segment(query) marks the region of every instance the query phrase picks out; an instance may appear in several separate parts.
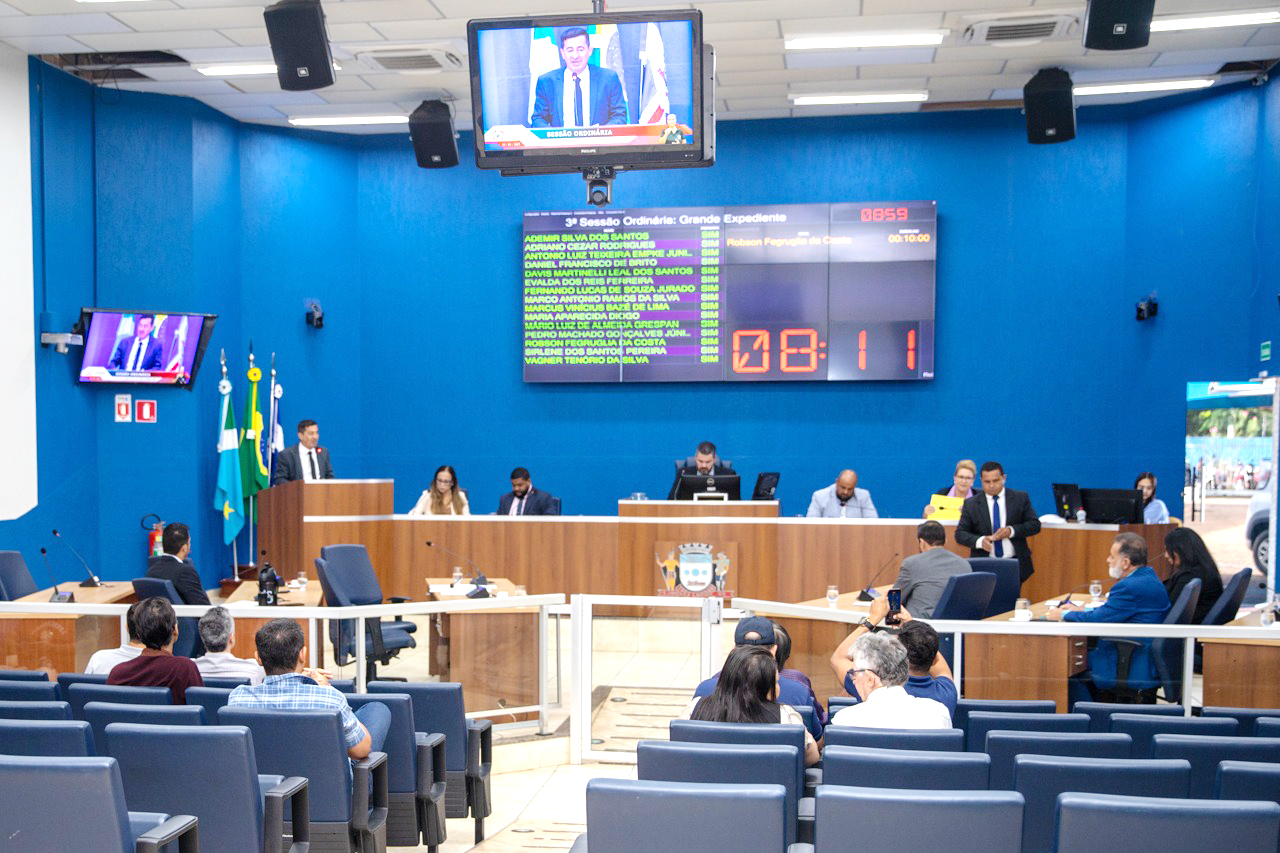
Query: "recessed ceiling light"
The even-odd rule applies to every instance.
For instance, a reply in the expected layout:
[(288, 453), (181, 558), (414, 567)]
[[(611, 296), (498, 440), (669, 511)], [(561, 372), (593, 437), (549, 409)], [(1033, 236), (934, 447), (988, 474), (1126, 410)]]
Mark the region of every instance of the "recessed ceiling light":
[(785, 40), (784, 47), (789, 50), (878, 48), (940, 45), (945, 38), (946, 32), (925, 32), (923, 33), (842, 35), (835, 36), (805, 37)]
[(202, 75), (219, 77), (226, 76), (273, 75), (277, 73), (277, 66), (273, 63), (264, 63), (260, 64), (244, 64), (228, 65), (198, 66), (194, 69)]
[(295, 126), (305, 127), (398, 124), (407, 124), (409, 120), (407, 116), (378, 115), (374, 116), (326, 117), (292, 117), (288, 119), (289, 123)]
[(1280, 11), (1271, 10), (1217, 15), (1158, 19), (1153, 20), (1150, 28), (1151, 32), (1166, 32), (1199, 29), (1242, 26), (1255, 26), (1280, 23)]
[(1157, 81), (1150, 82), (1075, 86), (1072, 93), (1077, 96), (1105, 95), (1169, 91), (1192, 90), (1210, 87), (1215, 83), (1214, 79), (1192, 79)]
[(928, 100), (928, 92), (907, 92), (905, 93), (815, 95), (811, 96), (789, 95), (795, 106), (902, 103), (921, 102)]

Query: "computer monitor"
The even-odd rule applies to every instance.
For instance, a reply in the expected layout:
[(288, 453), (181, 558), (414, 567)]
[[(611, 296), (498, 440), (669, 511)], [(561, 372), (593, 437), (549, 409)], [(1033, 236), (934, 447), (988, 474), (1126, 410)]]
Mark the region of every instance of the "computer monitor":
[(1081, 494), (1078, 484), (1068, 484), (1054, 483), (1052, 486), (1056, 513), (1065, 519), (1074, 520), (1082, 506)]
[(682, 473), (676, 498), (680, 500), (740, 500), (740, 477), (736, 474), (726, 474), (720, 475), (712, 474)]
[(1122, 524), (1143, 524), (1143, 500), (1142, 491), (1135, 489), (1096, 489), (1082, 488), (1079, 493), (1086, 513), (1086, 520), (1091, 523)]
[(762, 472), (758, 474), (752, 496), (752, 500), (757, 501), (770, 501), (775, 500), (776, 491), (780, 476), (780, 472)]

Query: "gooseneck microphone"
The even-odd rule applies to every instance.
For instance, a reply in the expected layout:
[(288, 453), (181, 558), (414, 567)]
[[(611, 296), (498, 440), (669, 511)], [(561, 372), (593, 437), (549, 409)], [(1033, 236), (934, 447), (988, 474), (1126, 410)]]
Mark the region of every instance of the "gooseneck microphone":
[(54, 592), (49, 601), (51, 603), (74, 603), (74, 593), (70, 591), (64, 592), (60, 591), (49, 564), (46, 548), (41, 547), (40, 552), (53, 587)]
[(1063, 599), (1055, 604), (1054, 607), (1060, 608), (1064, 605), (1070, 603), (1070, 596), (1077, 592), (1088, 590), (1093, 581), (1091, 581), (1073, 588), (1067, 592)]
[(476, 586), (474, 590), (467, 594), (467, 598), (484, 598), (489, 597), (488, 591), (483, 585), (489, 583), (488, 579), (475, 563), (465, 556), (435, 543), (431, 540), (426, 540), (425, 544), (431, 548), (437, 549), (466, 563), (473, 569), (472, 583)]
[(57, 529), (52, 529), (53, 536), (63, 543), (76, 557), (80, 561), (84, 568), (88, 577), (85, 581), (80, 582), (80, 587), (98, 587), (102, 585), (97, 576), (95, 576), (87, 563), (81, 555), (62, 537)]
[(858, 596), (858, 601), (867, 602), (873, 601), (877, 597), (874, 588), (875, 582), (888, 567), (900, 556), (900, 552), (895, 552), (880, 568), (873, 576), (866, 589), (863, 589)]

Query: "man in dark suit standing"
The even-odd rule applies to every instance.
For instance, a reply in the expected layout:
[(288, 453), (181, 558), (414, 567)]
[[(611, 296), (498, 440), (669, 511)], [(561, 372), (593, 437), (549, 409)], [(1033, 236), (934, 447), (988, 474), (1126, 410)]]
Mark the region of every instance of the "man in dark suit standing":
[(585, 127), (627, 123), (627, 109), (621, 84), (616, 73), (606, 68), (588, 65), (592, 50), (586, 30), (579, 27), (565, 29), (560, 35), (561, 53), (566, 67), (542, 74), (536, 82), (534, 104), (530, 120), (531, 127)]
[(522, 467), (516, 467), (510, 474), (512, 491), (500, 497), (497, 515), (553, 515), (557, 514), (552, 495), (532, 487), (529, 471)]
[(1027, 493), (1005, 488), (1005, 474), (1000, 462), (988, 461), (982, 465), (980, 472), (983, 492), (967, 499), (963, 505), (955, 536), (956, 543), (970, 547), (972, 557), (1016, 558), (1019, 563), (1021, 580), (1025, 582), (1034, 571), (1031, 552), (1027, 539), (1041, 531), (1041, 525)]
[(188, 526), (180, 522), (174, 522), (165, 526), (162, 535), (163, 555), (148, 558), (147, 577), (169, 580), (173, 583), (184, 604), (195, 605), (209, 605), (210, 601), (200, 581), (199, 575), (189, 558), (190, 540)]
[(719, 461), (715, 444), (709, 441), (703, 441), (697, 447), (694, 459), (695, 465), (680, 467), (677, 471), (667, 499), (675, 500), (678, 494), (682, 475), (687, 474), (714, 475), (718, 476), (736, 474), (735, 470)]
[(135, 319), (134, 336), (120, 341), (106, 367), (113, 370), (148, 371), (163, 369), (161, 343), (150, 335), (155, 321), (153, 315), (143, 314)]
[(275, 485), (296, 480), (308, 480), (333, 479), (335, 475), (326, 449), (318, 445), (318, 424), (313, 420), (305, 419), (299, 422), (297, 429), (298, 443), (281, 450), (276, 459), (271, 484)]

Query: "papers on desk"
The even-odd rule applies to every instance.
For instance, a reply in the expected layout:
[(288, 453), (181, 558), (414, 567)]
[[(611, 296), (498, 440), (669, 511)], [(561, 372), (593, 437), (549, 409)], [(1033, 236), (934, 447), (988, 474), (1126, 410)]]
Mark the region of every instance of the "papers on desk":
[(933, 494), (930, 500), (930, 505), (936, 509), (929, 517), (930, 520), (942, 521), (947, 520), (955, 521), (959, 520), (964, 498)]

